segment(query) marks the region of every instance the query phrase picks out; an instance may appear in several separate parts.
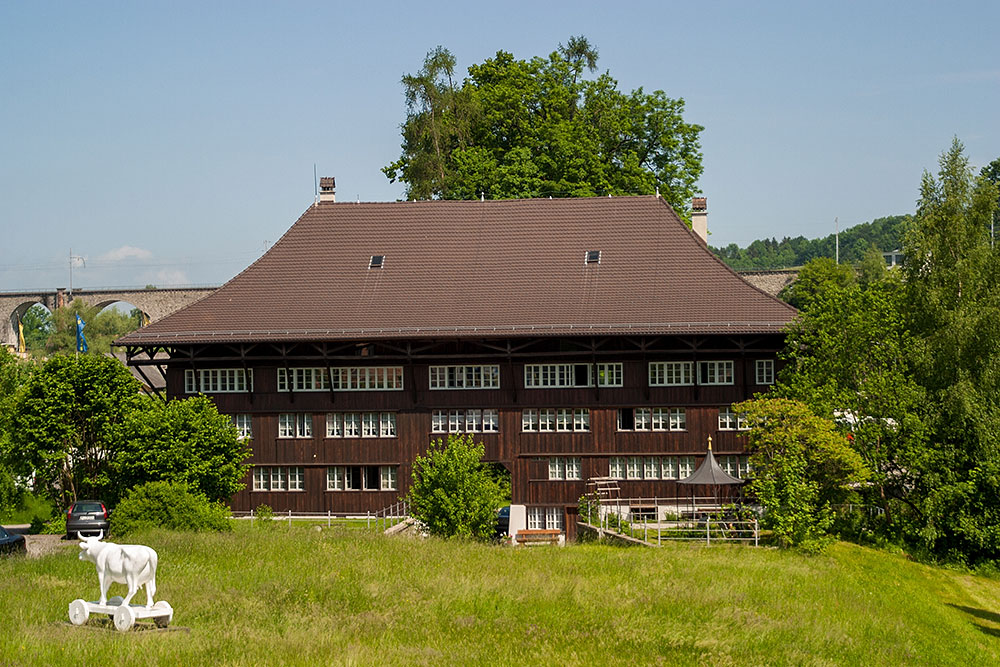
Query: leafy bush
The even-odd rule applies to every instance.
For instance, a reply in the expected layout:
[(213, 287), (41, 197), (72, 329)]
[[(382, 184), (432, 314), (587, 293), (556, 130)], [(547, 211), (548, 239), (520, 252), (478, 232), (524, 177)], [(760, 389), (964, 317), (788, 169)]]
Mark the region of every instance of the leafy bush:
[(270, 529), (274, 524), (274, 511), (269, 505), (261, 504), (256, 508), (255, 513), (258, 520), (256, 525), (263, 529)]
[[(66, 513), (58, 512), (50, 519), (41, 523), (40, 534), (53, 535), (61, 535), (66, 533)], [(35, 518), (32, 522), (32, 527), (35, 527)]]
[(226, 531), (232, 529), (229, 519), (229, 510), (223, 505), (209, 501), (204, 495), (191, 492), (185, 483), (157, 481), (140, 485), (130, 491), (112, 513), (110, 531), (117, 536), (124, 535), (148, 528), (161, 527), (176, 530), (205, 531)]
[(445, 443), (440, 438), (432, 442), (425, 456), (417, 456), (413, 468), (413, 482), (407, 498), (414, 517), (425, 525), (430, 534), (445, 537), (460, 536), (485, 540), (492, 537), (497, 523), (497, 510), (509, 495), (509, 488), (502, 479), (497, 479), (482, 462), (485, 446), (475, 443), (470, 435), (450, 435)]

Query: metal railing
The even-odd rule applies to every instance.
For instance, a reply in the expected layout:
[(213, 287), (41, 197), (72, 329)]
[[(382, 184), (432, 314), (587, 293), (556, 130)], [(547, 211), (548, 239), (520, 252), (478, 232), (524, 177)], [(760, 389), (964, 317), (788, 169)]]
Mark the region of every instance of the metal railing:
[(619, 535), (654, 546), (671, 541), (703, 541), (709, 545), (715, 542), (733, 542), (759, 545), (760, 530), (757, 518), (742, 518), (731, 514), (715, 498), (701, 497), (689, 498), (635, 498), (607, 499), (589, 498), (581, 502), (580, 521), (595, 530), (599, 537)]
[[(334, 521), (365, 521), (367, 528), (383, 526), (383, 530), (396, 523), (407, 518), (409, 507), (405, 501), (401, 501), (381, 510), (362, 513), (340, 512), (325, 511), (327, 512), (277, 511), (269, 514), (271, 520), (277, 522), (287, 522), (289, 527), (295, 522), (307, 522), (317, 524), (326, 523), (327, 527), (332, 527)], [(263, 520), (260, 514), (254, 510), (248, 511), (231, 511), (233, 518), (250, 521), (252, 526), (257, 521)]]

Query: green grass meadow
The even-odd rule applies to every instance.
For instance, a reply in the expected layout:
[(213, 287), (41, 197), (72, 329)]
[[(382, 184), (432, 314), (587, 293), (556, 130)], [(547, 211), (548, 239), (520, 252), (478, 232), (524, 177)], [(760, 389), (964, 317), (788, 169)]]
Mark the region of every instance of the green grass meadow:
[[(40, 559), (0, 558), (0, 664), (100, 664), (243, 665), (268, 664), (610, 664), (1000, 665), (1000, 581), (917, 564), (899, 556), (841, 543), (821, 557), (754, 547), (672, 544), (656, 550), (590, 544), (528, 549), (378, 535), (355, 526), (316, 530), (278, 525), (262, 531), (241, 523), (232, 534), (145, 533), (132, 540), (153, 546), (160, 555), (157, 598), (169, 601), (176, 613), (170, 630), (136, 629), (124, 634), (102, 619), (81, 627), (68, 624), (67, 606), (74, 598), (97, 599), (97, 580), (93, 565), (79, 560), (74, 542)], [(123, 586), (115, 584), (110, 594), (123, 594)]]

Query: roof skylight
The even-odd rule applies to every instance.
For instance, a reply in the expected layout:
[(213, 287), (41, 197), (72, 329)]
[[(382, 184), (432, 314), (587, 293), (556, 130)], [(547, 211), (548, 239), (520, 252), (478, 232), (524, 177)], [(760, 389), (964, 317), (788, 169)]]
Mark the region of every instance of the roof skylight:
[(378, 269), (382, 268), (384, 260), (385, 255), (372, 255), (370, 260), (369, 269)]
[(599, 264), (601, 257), (601, 250), (591, 250), (586, 252), (585, 264)]

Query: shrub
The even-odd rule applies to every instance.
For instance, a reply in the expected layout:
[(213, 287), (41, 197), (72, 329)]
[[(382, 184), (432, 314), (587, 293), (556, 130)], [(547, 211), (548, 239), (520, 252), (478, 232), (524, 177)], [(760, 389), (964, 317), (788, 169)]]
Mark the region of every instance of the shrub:
[(432, 535), (444, 537), (471, 537), (483, 540), (492, 538), (497, 522), (497, 510), (509, 495), (509, 488), (502, 479), (497, 479), (482, 462), (485, 446), (475, 443), (469, 435), (450, 435), (445, 443), (440, 438), (432, 442), (425, 456), (417, 456), (413, 466), (413, 482), (407, 498), (414, 517), (425, 525)]
[(147, 528), (162, 527), (174, 530), (207, 531), (224, 531), (232, 529), (229, 519), (229, 510), (223, 505), (209, 501), (204, 495), (192, 493), (184, 483), (157, 481), (137, 486), (128, 493), (111, 515), (110, 531), (117, 536), (125, 535)]

